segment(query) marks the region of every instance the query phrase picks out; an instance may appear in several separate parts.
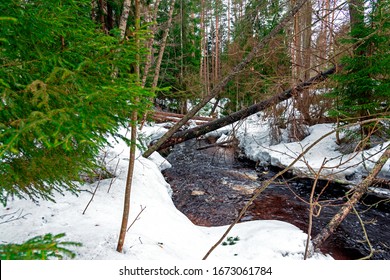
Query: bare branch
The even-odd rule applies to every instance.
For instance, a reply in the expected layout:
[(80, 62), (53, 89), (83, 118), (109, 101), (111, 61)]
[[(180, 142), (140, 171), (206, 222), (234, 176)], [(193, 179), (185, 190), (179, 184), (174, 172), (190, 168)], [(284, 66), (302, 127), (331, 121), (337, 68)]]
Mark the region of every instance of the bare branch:
[(30, 213), (23, 214), (23, 209), (20, 209), (14, 212), (2, 215), (0, 215), (0, 220), (6, 219), (4, 221), (0, 222), (0, 224), (3, 224), (15, 221), (21, 219), (25, 219), (26, 217), (27, 216), (32, 214)]

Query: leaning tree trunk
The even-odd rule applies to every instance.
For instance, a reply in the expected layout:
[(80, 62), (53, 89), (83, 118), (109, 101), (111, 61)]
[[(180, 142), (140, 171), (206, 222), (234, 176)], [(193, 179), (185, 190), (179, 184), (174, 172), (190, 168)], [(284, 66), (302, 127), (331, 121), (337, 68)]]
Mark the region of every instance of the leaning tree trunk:
[(177, 123), (170, 129), (151, 147), (142, 155), (145, 157), (149, 157), (153, 152), (158, 150), (169, 138), (185, 124), (202, 108), (213, 98), (218, 95), (233, 78), (239, 73), (255, 58), (259, 51), (263, 49), (270, 40), (282, 30), (295, 14), (299, 11), (302, 6), (307, 0), (302, 0), (285, 15), (277, 26), (255, 46), (249, 54), (237, 65), (233, 69), (229, 74), (212, 89), (210, 93), (188, 112), (186, 116)]
[(390, 157), (390, 145), (388, 145), (385, 151), (379, 159), (370, 173), (363, 181), (354, 188), (354, 192), (352, 196), (333, 218), (331, 220), (328, 224), (320, 233), (316, 235), (312, 241), (313, 247), (312, 253), (313, 252), (322, 245), (325, 240), (333, 233), (350, 212), (354, 206), (361, 198), (367, 191), (368, 187), (372, 184), (376, 177)]
[(153, 23), (151, 27), (150, 26), (150, 31), (149, 35), (150, 37), (147, 43), (148, 54), (146, 58), (146, 61), (144, 67), (142, 81), (141, 80), (141, 85), (143, 88), (146, 84), (146, 83), (152, 63), (153, 55), (154, 55), (153, 48), (154, 40), (154, 36), (157, 30), (157, 17), (160, 0), (156, 0), (154, 4), (154, 9), (152, 19), (153, 19)]
[(169, 34), (169, 29), (170, 31), (172, 21), (174, 8), (175, 0), (171, 0), (171, 4), (170, 7), (168, 20), (166, 29), (165, 29), (162, 40), (160, 49), (156, 63), (154, 76), (152, 86), (153, 90), (157, 86), (159, 78), (160, 71), (162, 60), (166, 46), (167, 39)]
[(326, 79), (331, 75), (335, 73), (341, 66), (337, 67), (334, 67), (324, 72), (320, 73), (308, 80), (299, 84), (293, 88), (285, 91), (261, 102), (253, 105), (247, 108), (234, 113), (230, 115), (202, 125), (186, 130), (173, 134), (167, 141), (160, 146), (160, 149), (166, 148), (185, 141), (195, 138), (222, 127), (228, 125), (245, 118), (256, 113), (272, 106), (290, 98), (295, 95), (299, 92)]

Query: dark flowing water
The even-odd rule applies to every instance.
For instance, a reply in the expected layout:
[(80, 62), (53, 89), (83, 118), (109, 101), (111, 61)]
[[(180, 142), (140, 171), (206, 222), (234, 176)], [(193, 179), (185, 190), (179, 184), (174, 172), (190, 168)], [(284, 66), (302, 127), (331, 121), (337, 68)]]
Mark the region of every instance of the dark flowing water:
[[(216, 148), (199, 151), (195, 149), (201, 144), (194, 141), (189, 141), (176, 146), (168, 156), (168, 160), (172, 164), (172, 168), (164, 171), (164, 175), (174, 191), (173, 198), (176, 207), (181, 211), (195, 224), (205, 226), (217, 226), (230, 224), (236, 217), (244, 205), (251, 197), (253, 191), (262, 181), (274, 175), (273, 170), (256, 170), (253, 162), (235, 160), (233, 149), (225, 148)], [(293, 224), (306, 232), (308, 228), (309, 210), (308, 201), (312, 185), (312, 181), (302, 179), (298, 181), (287, 178), (267, 188), (255, 201), (241, 221), (271, 219), (285, 221)], [(372, 259), (390, 259), (390, 202), (368, 196), (356, 207), (372, 246), (375, 251)], [(329, 238), (321, 249), (325, 253), (329, 253), (336, 259), (357, 259), (368, 255), (370, 251), (369, 246), (357, 214), (351, 213), (342, 223), (334, 234)], [(345, 202), (344, 197), (346, 190), (340, 186), (323, 184), (318, 187), (319, 192), (325, 186), (321, 193), (321, 210), (318, 216), (314, 218), (312, 236), (318, 233), (328, 222), (339, 209), (341, 204)]]

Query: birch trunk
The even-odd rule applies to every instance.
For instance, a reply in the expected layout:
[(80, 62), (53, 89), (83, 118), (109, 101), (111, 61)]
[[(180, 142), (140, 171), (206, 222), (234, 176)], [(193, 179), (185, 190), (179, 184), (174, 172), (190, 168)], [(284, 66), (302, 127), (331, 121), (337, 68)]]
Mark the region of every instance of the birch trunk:
[(124, 40), (126, 32), (127, 24), (128, 19), (131, 6), (131, 0), (124, 0), (123, 6), (123, 10), (120, 18), (119, 27), (121, 36)]

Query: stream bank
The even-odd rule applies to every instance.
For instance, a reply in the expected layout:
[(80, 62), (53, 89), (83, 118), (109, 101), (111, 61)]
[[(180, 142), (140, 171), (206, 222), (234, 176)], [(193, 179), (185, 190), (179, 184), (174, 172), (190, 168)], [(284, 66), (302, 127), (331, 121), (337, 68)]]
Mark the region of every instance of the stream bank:
[[(191, 140), (174, 147), (167, 158), (173, 167), (164, 171), (164, 176), (173, 189), (173, 200), (177, 208), (182, 212), (195, 224), (203, 226), (218, 226), (232, 223), (244, 205), (250, 198), (255, 188), (261, 184), (261, 180), (269, 177), (278, 170), (256, 170), (254, 163), (248, 160), (240, 161), (236, 160), (234, 150), (230, 148), (212, 148), (199, 151), (195, 148), (205, 144)], [(311, 184), (309, 180), (285, 178), (279, 182), (268, 187), (255, 201), (241, 221), (264, 219), (279, 220), (289, 222), (307, 233), (308, 225), (308, 206), (307, 202), (311, 189)], [(371, 259), (390, 259), (390, 211), (389, 203), (382, 202), (372, 197), (366, 197), (357, 207), (360, 217), (365, 223), (365, 228), (375, 253)], [(370, 254), (369, 245), (365, 240), (363, 231), (357, 216), (351, 213), (333, 235), (327, 241), (322, 248), (323, 253), (329, 253), (334, 259), (357, 259)], [(330, 185), (321, 195), (321, 213), (314, 219), (313, 228), (313, 235), (317, 234), (338, 210), (344, 202), (345, 190), (334, 185)]]

